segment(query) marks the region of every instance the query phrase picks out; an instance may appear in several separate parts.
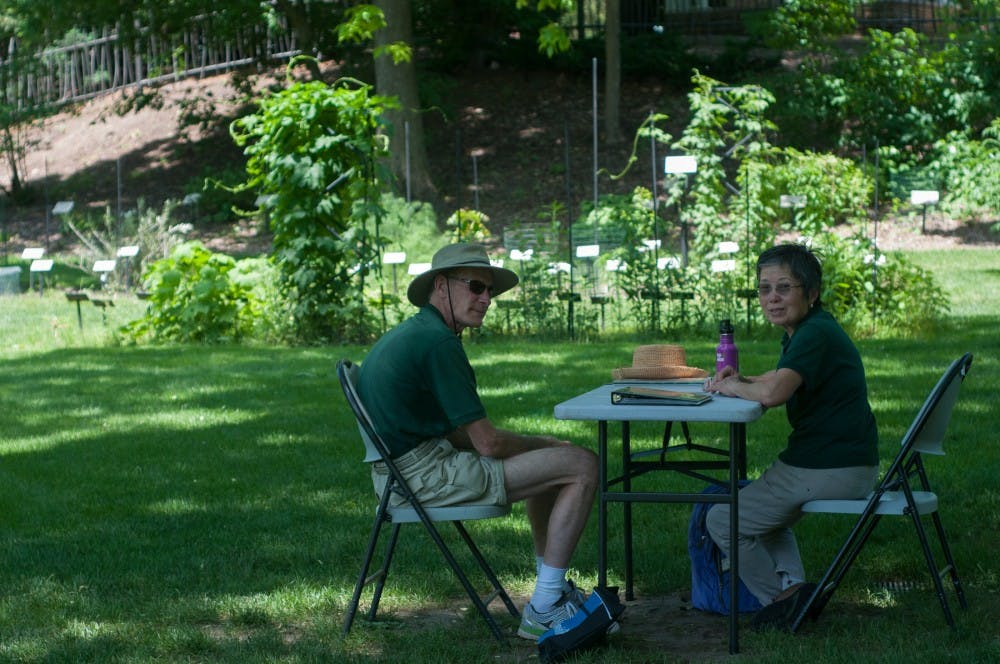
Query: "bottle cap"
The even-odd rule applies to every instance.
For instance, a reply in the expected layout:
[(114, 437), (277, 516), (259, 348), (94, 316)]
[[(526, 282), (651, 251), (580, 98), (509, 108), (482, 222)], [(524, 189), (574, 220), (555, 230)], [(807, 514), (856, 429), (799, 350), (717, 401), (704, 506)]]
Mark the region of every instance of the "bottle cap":
[(731, 323), (730, 319), (723, 319), (720, 323), (719, 330), (721, 334), (731, 334), (735, 331)]

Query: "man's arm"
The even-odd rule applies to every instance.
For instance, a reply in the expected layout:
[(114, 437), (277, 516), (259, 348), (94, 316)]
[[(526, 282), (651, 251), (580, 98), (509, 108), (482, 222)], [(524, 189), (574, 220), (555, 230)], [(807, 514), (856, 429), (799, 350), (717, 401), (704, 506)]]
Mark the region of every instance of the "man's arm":
[(566, 445), (570, 445), (570, 441), (560, 440), (550, 436), (532, 436), (519, 434), (495, 427), (488, 418), (483, 418), (458, 428), (447, 437), (455, 448), (473, 449), (483, 456), (498, 458), (506, 458), (531, 450)]

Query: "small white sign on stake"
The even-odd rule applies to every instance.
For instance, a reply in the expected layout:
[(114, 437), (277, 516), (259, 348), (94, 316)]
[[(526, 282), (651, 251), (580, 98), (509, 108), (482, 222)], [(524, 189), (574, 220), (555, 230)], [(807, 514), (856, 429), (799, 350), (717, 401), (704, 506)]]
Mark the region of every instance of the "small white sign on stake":
[(383, 263), (392, 265), (405, 263), (406, 258), (406, 252), (385, 252), (383, 255)]
[(667, 174), (687, 174), (697, 172), (697, 161), (695, 156), (686, 155), (682, 156), (669, 156), (665, 158), (664, 167)]
[(593, 258), (598, 256), (600, 251), (600, 246), (596, 244), (591, 245), (579, 245), (576, 249), (576, 258)]
[(662, 270), (667, 269), (680, 269), (680, 260), (675, 256), (669, 256), (667, 257), (662, 257), (658, 259), (657, 264), (658, 269)]
[(138, 254), (139, 250), (139, 246), (133, 245), (128, 246), (124, 246), (119, 248), (116, 253), (117, 257), (130, 258), (134, 257)]
[(548, 267), (548, 271), (550, 274), (554, 274), (558, 272), (566, 273), (570, 273), (571, 267), (568, 262), (556, 262), (554, 263), (550, 263)]
[(736, 268), (736, 260), (713, 260), (711, 266), (711, 270), (716, 273), (734, 271)]
[(914, 205), (919, 205), (936, 204), (939, 200), (939, 192), (935, 190), (911, 190), (911, 203)]
[(22, 253), (21, 258), (24, 260), (35, 260), (40, 259), (44, 255), (45, 249), (43, 248), (25, 248)]
[(803, 195), (780, 195), (780, 208), (791, 208), (793, 209), (806, 207), (806, 197)]
[(67, 214), (73, 210), (74, 206), (74, 201), (58, 201), (54, 206), (51, 213), (58, 215)]
[(49, 259), (35, 259), (30, 265), (29, 271), (34, 273), (51, 271), (53, 266), (53, 260)]
[(95, 262), (92, 268), (94, 272), (99, 273), (106, 273), (114, 271), (116, 264), (116, 260), (110, 259), (112, 260), (99, 260)]
[(718, 242), (718, 252), (722, 254), (728, 254), (737, 253), (739, 250), (739, 246), (737, 242), (728, 241)]
[(431, 263), (411, 263), (408, 267), (408, 274), (414, 276), (421, 274), (425, 272), (431, 268)]

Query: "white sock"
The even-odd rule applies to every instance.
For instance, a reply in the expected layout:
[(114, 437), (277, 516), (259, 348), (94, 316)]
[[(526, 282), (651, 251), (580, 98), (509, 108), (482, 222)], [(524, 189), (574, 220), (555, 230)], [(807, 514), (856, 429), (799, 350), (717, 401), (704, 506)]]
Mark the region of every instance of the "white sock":
[(535, 589), (530, 601), (535, 610), (541, 613), (549, 611), (562, 595), (565, 581), (566, 568), (554, 568), (542, 563), (538, 573)]
[[(536, 555), (536, 577), (540, 574), (542, 567), (544, 564), (544, 556)], [(563, 584), (562, 592), (570, 592), (573, 587), (569, 579), (564, 577)]]

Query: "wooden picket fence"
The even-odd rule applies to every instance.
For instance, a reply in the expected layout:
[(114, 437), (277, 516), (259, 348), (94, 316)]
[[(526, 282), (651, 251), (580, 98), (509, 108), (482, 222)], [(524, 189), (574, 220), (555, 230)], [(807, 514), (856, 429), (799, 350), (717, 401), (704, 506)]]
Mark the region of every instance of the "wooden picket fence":
[(252, 25), (230, 32), (233, 36), (226, 39), (215, 37), (211, 16), (206, 16), (180, 35), (167, 39), (148, 31), (136, 39), (125, 41), (115, 29), (104, 29), (100, 36), (69, 45), (50, 48), (28, 61), (14, 57), (0, 60), (0, 103), (22, 110), (78, 102), (103, 94), (129, 87), (153, 86), (190, 77), (202, 76), (253, 64), (280, 61), (298, 54), (294, 34), (287, 30), (271, 30), (262, 24)]

